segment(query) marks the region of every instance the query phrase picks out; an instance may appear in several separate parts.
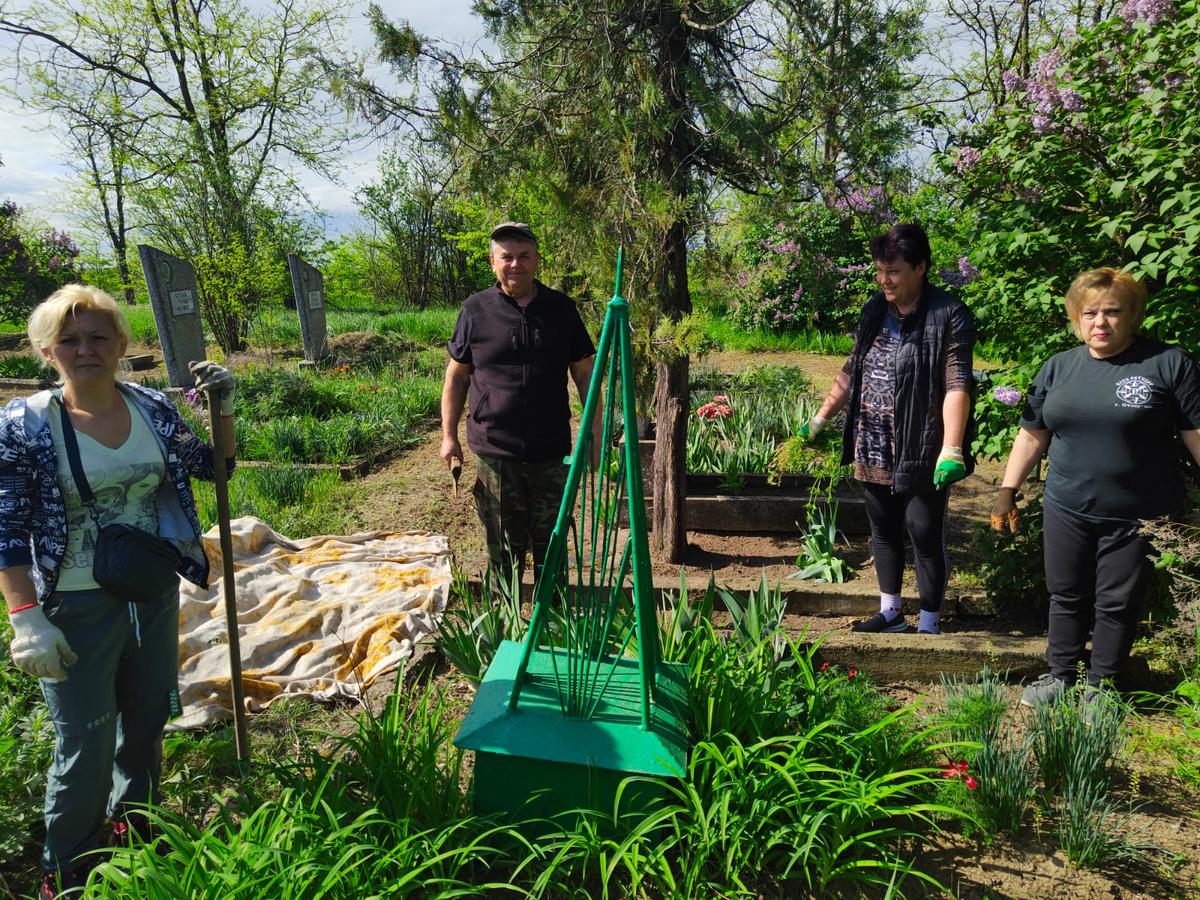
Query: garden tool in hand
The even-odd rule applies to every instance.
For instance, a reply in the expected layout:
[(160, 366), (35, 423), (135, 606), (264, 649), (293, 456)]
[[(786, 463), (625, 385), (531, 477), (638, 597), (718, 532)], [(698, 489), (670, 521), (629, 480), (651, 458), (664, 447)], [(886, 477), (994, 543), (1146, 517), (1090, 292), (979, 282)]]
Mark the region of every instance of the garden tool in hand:
[(239, 767), (249, 765), (250, 753), (243, 688), (231, 530), (227, 464), (223, 453), (219, 450), (224, 444), (222, 437), (222, 416), (232, 416), (233, 379), (227, 368), (205, 361), (190, 366), (197, 381), (197, 388), (207, 392), (210, 436), (214, 450), (214, 491), (217, 503), (217, 519), (222, 561), (222, 579), (230, 669), (231, 700), (235, 727), (235, 745)]
[(461, 458), (455, 457), (450, 460), (450, 472), (453, 483), (453, 495), (456, 499), (459, 495), (459, 481), (461, 476), (463, 464)]
[(1001, 487), (998, 492), (996, 500), (990, 518), (990, 523), (993, 530), (1003, 534), (1006, 528), (1012, 534), (1016, 534), (1019, 529), (1019, 513), (1016, 505), (1017, 489), (1009, 487)]
[(961, 447), (943, 446), (936, 463), (933, 478), (933, 484), (937, 490), (941, 490), (951, 484), (964, 478), (967, 474)]

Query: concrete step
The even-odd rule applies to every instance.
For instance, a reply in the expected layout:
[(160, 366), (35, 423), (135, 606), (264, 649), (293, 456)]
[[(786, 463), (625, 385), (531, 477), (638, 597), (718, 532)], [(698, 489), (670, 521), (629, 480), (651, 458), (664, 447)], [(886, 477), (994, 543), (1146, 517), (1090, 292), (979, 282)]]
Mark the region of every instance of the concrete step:
[[(823, 614), (841, 616), (862, 617), (874, 614), (880, 608), (877, 588), (862, 581), (853, 581), (842, 584), (823, 584), (815, 582), (786, 579), (776, 583), (768, 583), (772, 590), (778, 588), (786, 602), (788, 614), (814, 616)], [(655, 575), (652, 579), (656, 605), (663, 606), (666, 596), (678, 596), (680, 589), (680, 579)], [(760, 579), (729, 579), (717, 586), (740, 596), (760, 588)], [(976, 600), (974, 596), (947, 595), (943, 610), (948, 614), (958, 610), (961, 600)], [(689, 593), (697, 599), (707, 587), (707, 581), (690, 577), (686, 585)], [(522, 599), (528, 602), (533, 598), (533, 582), (531, 574), (526, 571), (522, 587)], [(479, 574), (469, 576), (469, 583), (477, 594), (483, 589)], [(715, 608), (724, 609), (719, 593), (715, 602)]]
[[(938, 684), (943, 676), (973, 676), (985, 666), (1015, 682), (1028, 681), (1045, 672), (1046, 637), (1001, 630), (969, 616), (956, 620), (956, 598), (947, 598), (942, 635), (856, 633), (849, 630), (853, 621), (878, 611), (878, 595), (866, 595), (849, 585), (824, 585), (785, 591), (789, 607), (783, 624), (788, 633), (808, 643), (819, 642), (816, 658), (847, 669), (854, 667), (879, 683)], [(1170, 685), (1164, 675), (1151, 671), (1145, 659), (1135, 654), (1129, 663), (1122, 682), (1125, 690), (1169, 690)], [(665, 593), (677, 593), (680, 585), (656, 578), (654, 588), (658, 602)], [(719, 595), (714, 605), (716, 625), (725, 626), (729, 621)], [(522, 595), (527, 602), (532, 599), (532, 584), (527, 576)], [(744, 593), (757, 585), (727, 585), (728, 590)], [(705, 585), (688, 582), (689, 594), (703, 591)], [(915, 622), (916, 610), (907, 610), (910, 622)], [(481, 586), (473, 577), (472, 585), (477, 592)]]

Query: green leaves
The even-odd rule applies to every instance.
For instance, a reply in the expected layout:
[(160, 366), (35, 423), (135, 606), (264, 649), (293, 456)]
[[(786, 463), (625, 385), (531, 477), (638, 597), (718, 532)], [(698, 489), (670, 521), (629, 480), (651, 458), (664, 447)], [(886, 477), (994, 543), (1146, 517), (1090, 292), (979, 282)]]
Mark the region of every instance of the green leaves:
[[(1150, 27), (1126, 28), (1119, 17), (1084, 30), (1061, 46), (1056, 76), (1036, 75), (971, 136), (971, 145), (982, 148), (980, 161), (962, 175), (963, 200), (978, 208), (982, 227), (980, 265), (989, 296), (979, 315), (982, 333), (1014, 360), (1042, 360), (1058, 347), (1064, 317), (1054, 304), (1028, 304), (1031, 287), (1041, 284), (1059, 297), (1076, 273), (1103, 265), (1117, 265), (1146, 281), (1151, 295), (1149, 321), (1157, 337), (1191, 347), (1200, 339), (1200, 307), (1193, 301), (1190, 287), (1200, 281), (1200, 162), (1195, 135), (1200, 133), (1200, 95), (1191, 74), (1200, 48), (1200, 15), (1195, 0), (1179, 4), (1175, 15)], [(1078, 100), (1057, 106), (1051, 100), (1069, 94)]]

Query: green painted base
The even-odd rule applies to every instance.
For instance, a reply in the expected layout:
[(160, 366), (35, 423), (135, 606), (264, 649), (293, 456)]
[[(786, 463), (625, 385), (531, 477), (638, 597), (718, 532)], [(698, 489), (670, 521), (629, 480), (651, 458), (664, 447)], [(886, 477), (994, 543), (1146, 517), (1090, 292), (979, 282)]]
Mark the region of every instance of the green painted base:
[[(477, 814), (525, 818), (530, 816), (547, 817), (582, 808), (612, 812), (618, 786), (627, 776), (638, 774), (669, 778), (682, 776), (686, 765), (687, 669), (680, 664), (660, 664), (657, 695), (650, 730), (642, 730), (638, 661), (622, 658), (594, 716), (589, 720), (564, 718), (559, 704), (554, 662), (565, 672), (565, 656), (558, 651), (536, 650), (532, 655), (516, 712), (507, 708), (522, 645), (507, 640), (500, 646), (453, 744), (476, 752), (473, 802)], [(622, 803), (622, 811), (644, 807), (663, 791), (640, 782)]]

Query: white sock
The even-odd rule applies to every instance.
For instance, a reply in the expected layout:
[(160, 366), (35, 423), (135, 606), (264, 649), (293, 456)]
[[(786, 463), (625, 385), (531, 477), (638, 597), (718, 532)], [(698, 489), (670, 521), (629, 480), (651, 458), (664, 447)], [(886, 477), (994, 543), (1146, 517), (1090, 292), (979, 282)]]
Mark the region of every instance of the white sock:
[(900, 594), (889, 594), (880, 592), (880, 611), (889, 621), (893, 620), (902, 613), (902, 599)]
[(919, 617), (918, 630), (923, 631), (927, 631), (936, 634), (940, 634), (939, 620), (940, 622), (940, 611), (930, 611), (922, 609)]

